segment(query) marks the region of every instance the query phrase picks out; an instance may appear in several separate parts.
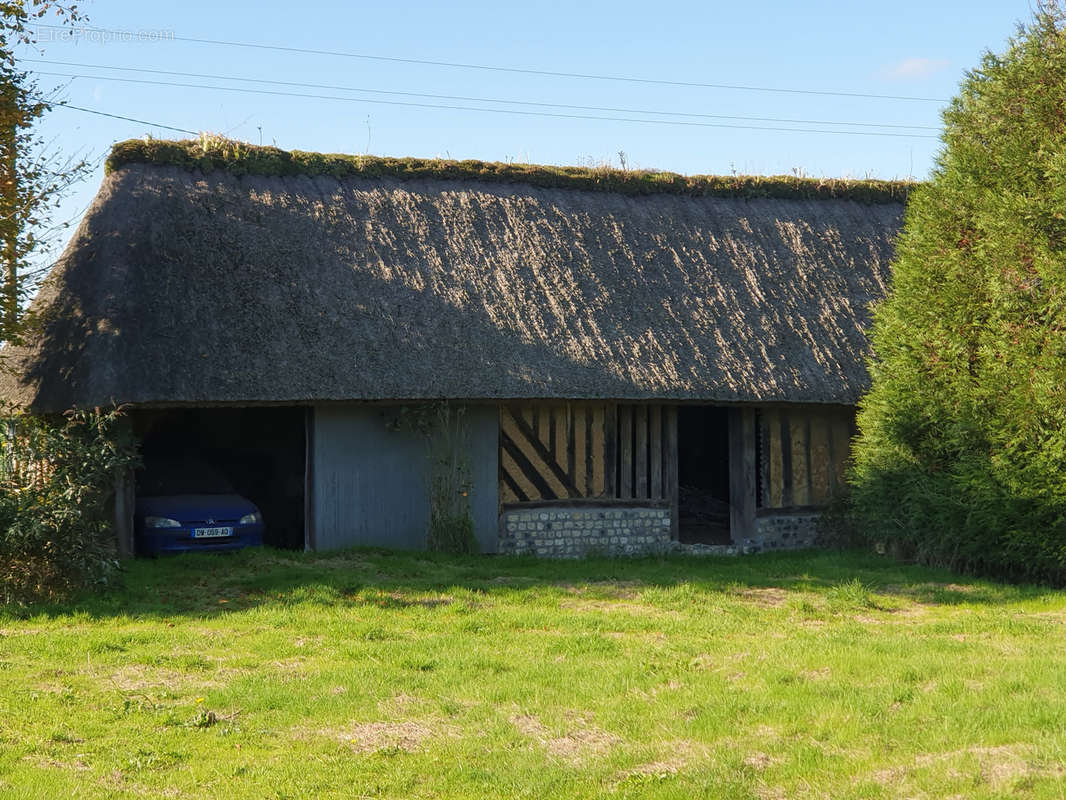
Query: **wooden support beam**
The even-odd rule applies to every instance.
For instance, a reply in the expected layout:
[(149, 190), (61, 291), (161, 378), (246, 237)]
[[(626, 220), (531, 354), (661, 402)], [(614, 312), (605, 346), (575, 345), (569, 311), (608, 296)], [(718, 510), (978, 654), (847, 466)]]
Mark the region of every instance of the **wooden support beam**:
[(588, 497), (603, 497), (605, 492), (605, 473), (607, 466), (605, 462), (605, 405), (595, 405), (590, 415), (589, 440), (589, 466), (590, 484)]
[(594, 467), (595, 455), (592, 434), (595, 422), (595, 406), (590, 406), (586, 409), (585, 420), (585, 427), (583, 433), (585, 444), (585, 480), (584, 484), (577, 484), (584, 497), (594, 496)]
[(575, 405), (574, 410), (573, 439), (573, 468), (569, 471), (574, 487), (582, 487), (587, 485), (587, 416), (591, 409), (586, 405)]
[(566, 439), (565, 448), (565, 456), (568, 474), (574, 477), (575, 471), (575, 413), (573, 404), (567, 404), (566, 409), (567, 420), (565, 434)]
[(671, 405), (666, 407), (664, 423), (665, 442), (664, 453), (665, 464), (664, 475), (664, 494), (670, 499), (671, 527), (671, 538), (676, 542), (679, 537), (679, 520), (678, 443), (677, 406)]
[(838, 492), (838, 457), (834, 437), (834, 426), (832, 418), (825, 421), (826, 433), (825, 431), (828, 463), (827, 488), (827, 496), (832, 497)]
[(809, 492), (808, 452), (807, 421), (810, 415), (802, 411), (790, 413), (789, 421), (792, 480), (792, 491), (793, 505), (798, 507), (806, 505)]
[(639, 499), (647, 499), (649, 490), (648, 459), (648, 407), (644, 405), (634, 406), (635, 422), (635, 457), (634, 461), (635, 473), (635, 497)]
[(770, 436), (766, 412), (760, 411), (756, 413), (757, 419), (757, 467), (759, 471), (759, 480), (760, 492), (757, 496), (757, 507), (770, 507), (770, 479), (771, 475), (770, 466)]
[(663, 498), (663, 483), (662, 466), (663, 462), (662, 415), (662, 406), (658, 405), (649, 406), (650, 491), (650, 498), (658, 500)]
[(750, 408), (731, 408), (728, 415), (730, 518), (731, 539), (735, 544), (753, 536), (755, 531), (756, 489), (756, 435), (754, 410)]
[(780, 428), (781, 468), (782, 473), (781, 484), (781, 498), (780, 503), (781, 507), (788, 507), (793, 506), (792, 458), (791, 435), (789, 417), (785, 411), (781, 411), (779, 415), (780, 419)]
[(814, 504), (814, 479), (812, 467), (812, 427), (811, 414), (806, 414), (804, 421), (804, 434), (803, 438), (804, 446), (805, 465), (806, 479), (806, 493), (805, 501), (808, 506)]
[(552, 407), (544, 405), (534, 411), (539, 418), (539, 424), (537, 431), (541, 442), (550, 454), (552, 446), (551, 428)]
[(604, 495), (608, 498), (618, 498), (618, 468), (617, 464), (618, 432), (618, 404), (610, 403), (605, 407), (604, 430), (604, 460), (605, 464), (604, 487)]
[(623, 499), (631, 499), (633, 495), (633, 464), (632, 439), (633, 407), (629, 405), (621, 405), (618, 410), (620, 419), (620, 453), (619, 466), (620, 474), (619, 497)]
[(316, 549), (316, 520), (315, 511), (317, 499), (315, 488), (315, 475), (314, 470), (315, 454), (314, 441), (316, 408), (312, 407), (307, 407), (305, 415), (304, 492), (304, 551), (312, 551)]

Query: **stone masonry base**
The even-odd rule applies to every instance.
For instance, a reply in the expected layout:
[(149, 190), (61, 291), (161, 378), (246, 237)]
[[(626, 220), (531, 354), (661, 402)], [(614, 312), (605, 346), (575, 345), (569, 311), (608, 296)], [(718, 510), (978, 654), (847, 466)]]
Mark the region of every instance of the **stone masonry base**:
[(818, 535), (818, 526), (819, 514), (807, 511), (784, 514), (758, 516), (755, 521), (756, 535), (745, 543), (754, 547), (759, 551), (808, 548), (815, 545)]
[(662, 554), (674, 552), (692, 555), (711, 555), (728, 556), (777, 550), (806, 548), (816, 545), (818, 513), (805, 511), (772, 515), (764, 512), (756, 518), (754, 535), (729, 545), (682, 544), (671, 539), (670, 509), (646, 507), (580, 506), (512, 509), (504, 511), (500, 518), (500, 552), (504, 554), (525, 555), (552, 558), (578, 558), (590, 556), (633, 556)]
[(518, 555), (534, 555), (542, 557), (577, 558), (594, 555), (612, 556), (662, 553), (672, 549), (670, 510), (661, 508), (633, 507), (583, 506), (579, 508), (536, 508), (505, 511), (500, 518), (500, 552)]

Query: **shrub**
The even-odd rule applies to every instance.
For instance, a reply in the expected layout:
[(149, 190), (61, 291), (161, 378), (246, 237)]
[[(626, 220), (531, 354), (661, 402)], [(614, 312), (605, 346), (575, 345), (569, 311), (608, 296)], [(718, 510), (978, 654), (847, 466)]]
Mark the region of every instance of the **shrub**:
[(1066, 581), (1066, 334), (1066, 15), (1056, 2), (1048, 2), (1019, 31), (1003, 55), (986, 54), (979, 68), (970, 73), (944, 116), (944, 143), (930, 183), (913, 193), (898, 246), (891, 294), (874, 313), (872, 388), (860, 404), (859, 429), (851, 477), (855, 516), (866, 536), (925, 562), (1018, 579)]
[(118, 411), (74, 412), (59, 420), (20, 415), (5, 418), (6, 435), (2, 443), (0, 469), (0, 598), (6, 602), (57, 599), (85, 586), (106, 584), (114, 579), (117, 566), (116, 543), (112, 525), (112, 502), (116, 476), (136, 463), (136, 446)]

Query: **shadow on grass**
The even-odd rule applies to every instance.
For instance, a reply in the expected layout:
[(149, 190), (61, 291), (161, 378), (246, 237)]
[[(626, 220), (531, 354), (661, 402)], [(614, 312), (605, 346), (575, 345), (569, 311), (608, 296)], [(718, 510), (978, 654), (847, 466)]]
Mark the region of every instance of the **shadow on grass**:
[(626, 589), (688, 585), (699, 591), (732, 593), (761, 589), (794, 590), (829, 595), (854, 586), (871, 594), (900, 596), (923, 604), (950, 605), (969, 604), (998, 605), (1040, 598), (1052, 591), (1045, 587), (1011, 585), (958, 576), (947, 571), (902, 564), (870, 553), (818, 550), (724, 558), (672, 557), (554, 561), (520, 557), (482, 556), (449, 556), (429, 553), (358, 549), (326, 554), (290, 552), (266, 548), (225, 554), (194, 554), (124, 563), (121, 587), (101, 594), (84, 594), (68, 603), (0, 608), (0, 617), (61, 616), (172, 618), (182, 616), (216, 616), (257, 607), (309, 602), (340, 606), (372, 605), (382, 608), (434, 607), (448, 604), (447, 592), (461, 590), (488, 597), (538, 590), (565, 590), (589, 585), (601, 590), (613, 583)]

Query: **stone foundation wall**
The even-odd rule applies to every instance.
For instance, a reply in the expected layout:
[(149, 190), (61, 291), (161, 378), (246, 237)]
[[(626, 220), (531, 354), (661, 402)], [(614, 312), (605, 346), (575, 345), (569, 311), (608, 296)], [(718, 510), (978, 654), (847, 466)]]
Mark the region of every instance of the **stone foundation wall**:
[(535, 555), (539, 557), (576, 558), (593, 555), (617, 556), (661, 553), (672, 549), (670, 509), (638, 507), (583, 506), (579, 508), (556, 507), (510, 510), (503, 513), (500, 519), (500, 552), (518, 555)]
[(672, 541), (670, 511), (662, 508), (638, 507), (583, 506), (579, 508), (539, 508), (508, 510), (501, 515), (499, 553), (554, 558), (579, 558), (592, 555), (631, 556), (677, 552), (695, 555), (733, 555), (810, 547), (817, 543), (819, 513), (806, 512), (759, 516), (755, 521), (755, 535), (729, 545), (682, 544)]
[(799, 549), (815, 546), (818, 535), (819, 513), (807, 512), (766, 516), (758, 516), (755, 521), (756, 534), (754, 538), (746, 540), (742, 543), (742, 552), (755, 552), (784, 549)]

